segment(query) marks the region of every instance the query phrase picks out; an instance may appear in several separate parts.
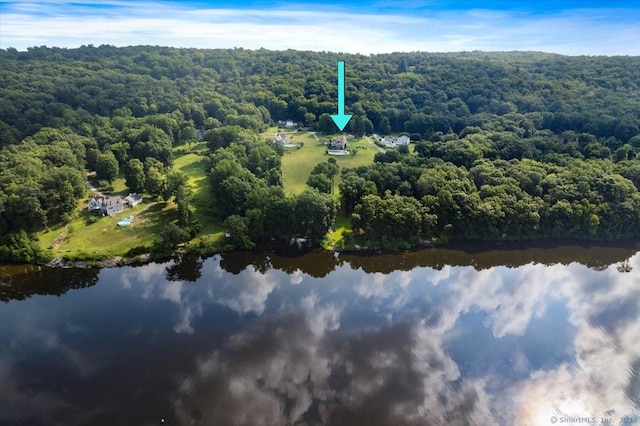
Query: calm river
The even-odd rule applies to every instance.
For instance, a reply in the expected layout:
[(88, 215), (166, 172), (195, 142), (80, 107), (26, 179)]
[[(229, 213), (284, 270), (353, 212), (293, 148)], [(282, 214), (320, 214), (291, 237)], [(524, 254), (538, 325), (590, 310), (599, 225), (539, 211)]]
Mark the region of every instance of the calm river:
[(450, 248), (371, 256), (339, 255), (315, 251), (296, 256), (271, 250), (230, 254), (204, 259), (189, 256), (161, 263), (99, 270), (51, 269), (35, 266), (0, 266), (0, 425), (475, 425), (640, 424), (640, 243), (636, 241), (607, 246), (542, 245), (525, 249), (512, 246)]

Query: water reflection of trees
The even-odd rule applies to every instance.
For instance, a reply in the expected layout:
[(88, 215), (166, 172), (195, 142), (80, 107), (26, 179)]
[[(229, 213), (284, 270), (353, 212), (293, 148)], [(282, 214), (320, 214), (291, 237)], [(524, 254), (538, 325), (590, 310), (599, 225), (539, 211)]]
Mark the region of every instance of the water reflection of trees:
[(166, 269), (166, 279), (169, 281), (177, 281), (196, 282), (201, 276), (204, 259), (199, 256), (189, 255), (181, 255), (183, 256), (176, 257), (173, 262)]
[(457, 242), (447, 247), (429, 248), (413, 251), (368, 253), (364, 252), (336, 254), (321, 250), (298, 251), (289, 247), (267, 246), (251, 251), (226, 252), (221, 258), (220, 265), (224, 270), (237, 275), (251, 265), (258, 271), (263, 273), (270, 269), (276, 269), (291, 273), (298, 270), (317, 278), (322, 278), (347, 261), (353, 269), (361, 269), (366, 272), (390, 273), (399, 270), (409, 271), (417, 267), (428, 267), (439, 270), (446, 266), (472, 266), (478, 270), (487, 269), (498, 266), (516, 267), (532, 263), (545, 265), (579, 263), (596, 270), (602, 270), (613, 264), (620, 264), (621, 272), (626, 271), (623, 263), (640, 250), (640, 240), (627, 240), (612, 242), (562, 241), (551, 240), (531, 242)]
[(54, 295), (59, 296), (72, 289), (78, 289), (93, 286), (98, 282), (99, 269), (93, 268), (52, 268), (36, 265), (29, 265), (17, 266), (10, 266), (0, 267), (0, 301), (7, 302), (14, 300), (23, 300), (36, 295)]
[[(290, 274), (299, 271), (316, 278), (323, 278), (348, 261), (352, 269), (361, 269), (366, 272), (390, 273), (399, 270), (408, 271), (418, 267), (428, 267), (439, 270), (446, 266), (472, 266), (478, 270), (501, 266), (515, 267), (533, 263), (545, 265), (579, 263), (599, 271), (615, 263), (621, 273), (631, 271), (628, 259), (640, 250), (640, 240), (625, 240), (608, 243), (604, 242), (574, 242), (550, 241), (519, 243), (498, 243), (460, 242), (445, 248), (428, 248), (415, 251), (376, 253), (343, 253), (339, 255), (323, 250), (301, 250), (287, 246), (264, 246), (255, 250), (224, 253), (220, 258), (220, 268), (237, 275), (251, 265), (259, 272), (264, 273), (273, 268)], [(89, 287), (97, 282), (99, 269), (51, 268), (35, 265), (0, 265), (0, 300), (7, 302), (11, 300), (22, 300), (35, 295), (62, 295), (71, 289)], [(176, 257), (166, 270), (166, 280), (194, 282), (200, 279), (204, 260), (198, 256), (185, 256)]]
[(617, 270), (622, 273), (629, 273), (633, 269), (630, 265), (629, 259), (624, 260), (626, 261), (620, 262), (617, 266)]
[(276, 269), (288, 273), (292, 273), (299, 270), (315, 278), (323, 278), (344, 262), (332, 253), (324, 250), (300, 250), (286, 246), (279, 246), (275, 245), (268, 247), (264, 246), (259, 249), (250, 251), (239, 251), (226, 253), (221, 257), (220, 265), (224, 270), (233, 274), (238, 274), (251, 265), (259, 272), (264, 273), (270, 269)]

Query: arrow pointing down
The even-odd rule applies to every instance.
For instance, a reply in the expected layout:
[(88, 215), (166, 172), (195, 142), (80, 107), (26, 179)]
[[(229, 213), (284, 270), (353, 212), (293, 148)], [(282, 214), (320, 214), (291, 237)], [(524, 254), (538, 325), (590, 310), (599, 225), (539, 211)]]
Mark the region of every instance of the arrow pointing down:
[(344, 61), (338, 61), (337, 65), (338, 75), (338, 114), (331, 115), (332, 119), (340, 131), (342, 131), (351, 119), (352, 115), (348, 114), (345, 114), (344, 107)]

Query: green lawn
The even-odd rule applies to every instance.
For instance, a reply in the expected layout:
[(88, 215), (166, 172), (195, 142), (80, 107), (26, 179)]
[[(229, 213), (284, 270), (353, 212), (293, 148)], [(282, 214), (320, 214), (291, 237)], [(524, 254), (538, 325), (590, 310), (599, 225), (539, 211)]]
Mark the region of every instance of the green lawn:
[[(40, 239), (42, 247), (50, 250), (53, 255), (73, 259), (102, 259), (125, 255), (131, 248), (145, 247), (149, 249), (163, 224), (171, 220), (173, 216), (172, 209), (165, 203), (150, 203), (144, 202), (131, 209), (127, 209), (112, 216), (101, 217), (93, 224), (88, 219), (93, 215), (86, 211), (86, 201), (84, 201), (79, 217), (66, 226), (58, 226), (40, 235)], [(126, 227), (117, 227), (117, 223), (122, 217), (135, 216), (134, 222)]]
[[(126, 186), (125, 179), (121, 171), (121, 175), (112, 183), (113, 191), (107, 192), (111, 195), (116, 195), (127, 196), (130, 192)], [(92, 185), (100, 190), (100, 187), (97, 179), (93, 178), (88, 180)], [(89, 194), (89, 192), (86, 193)]]
[(219, 240), (224, 233), (223, 225), (218, 221), (213, 220), (210, 213), (213, 209), (214, 201), (212, 193), (211, 184), (206, 174), (206, 170), (207, 162), (206, 157), (199, 155), (193, 152), (201, 152), (202, 147), (198, 145), (192, 147), (191, 151), (180, 150), (174, 162), (174, 169), (181, 171), (189, 176), (189, 183), (193, 190), (193, 195), (191, 200), (191, 204), (194, 209), (194, 215), (200, 221), (202, 228), (200, 233), (190, 244), (197, 244), (201, 242), (208, 244)]
[(126, 185), (125, 179), (124, 177), (120, 177), (113, 182), (113, 186), (114, 190), (113, 193), (117, 195), (127, 196), (130, 192)]
[[(306, 187), (306, 182), (313, 167), (320, 162), (327, 161), (331, 156), (327, 155), (325, 142), (329, 139), (327, 136), (317, 135), (320, 140), (316, 140), (310, 133), (292, 133), (290, 137), (293, 143), (303, 142), (303, 147), (296, 150), (286, 150), (282, 160), (283, 180), (285, 192), (291, 194), (297, 194), (303, 191)], [(349, 145), (349, 149), (357, 149), (357, 154), (350, 156), (333, 156), (336, 160), (340, 168), (351, 168), (371, 164), (374, 156), (377, 151), (376, 147), (370, 143), (368, 138), (357, 139), (351, 138), (347, 138)], [(337, 176), (335, 183), (335, 189), (337, 193), (340, 176)]]
[(344, 212), (340, 210), (335, 221), (332, 231), (328, 233), (322, 244), (324, 249), (331, 250), (335, 246), (340, 246), (340, 242), (344, 239), (345, 235), (352, 232), (351, 218), (345, 216)]
[(206, 169), (207, 161), (206, 157), (191, 153), (187, 153), (180, 156), (175, 159), (173, 168), (186, 174), (189, 178), (188, 182), (193, 190), (193, 203), (204, 206), (209, 204), (212, 200), (211, 189), (210, 183), (206, 175)]

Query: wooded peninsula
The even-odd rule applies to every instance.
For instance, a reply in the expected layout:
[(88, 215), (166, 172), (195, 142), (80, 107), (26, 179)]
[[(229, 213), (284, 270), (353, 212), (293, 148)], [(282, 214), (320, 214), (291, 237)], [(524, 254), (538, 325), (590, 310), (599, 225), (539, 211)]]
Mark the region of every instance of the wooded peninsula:
[[(160, 256), (180, 250), (206, 255), (230, 248), (249, 249), (262, 240), (301, 238), (339, 251), (358, 249), (401, 249), (456, 240), (524, 240), (554, 238), (609, 240), (640, 236), (640, 57), (588, 57), (529, 52), (395, 53), (366, 56), (323, 52), (228, 49), (209, 50), (140, 46), (122, 48), (90, 45), (75, 49), (34, 47), (23, 53), (9, 47), (0, 53), (0, 261), (48, 261), (54, 258), (91, 261), (150, 253)], [(354, 116), (341, 134), (331, 119), (337, 108), (336, 62), (345, 61), (345, 107)], [(123, 203), (127, 208), (111, 208), (107, 202)]]

